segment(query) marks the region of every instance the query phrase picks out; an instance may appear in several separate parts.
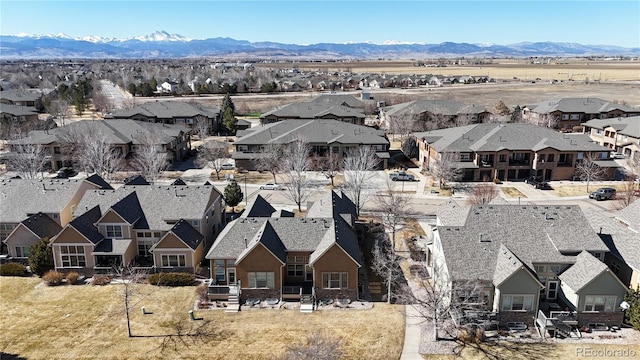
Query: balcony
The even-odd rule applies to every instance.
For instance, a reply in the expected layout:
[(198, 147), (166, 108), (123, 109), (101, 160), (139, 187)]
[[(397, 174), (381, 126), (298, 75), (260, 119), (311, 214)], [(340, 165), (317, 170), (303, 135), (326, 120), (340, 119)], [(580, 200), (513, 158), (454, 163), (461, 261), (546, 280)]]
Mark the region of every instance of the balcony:
[(529, 159), (509, 159), (509, 166), (528, 166), (530, 163)]

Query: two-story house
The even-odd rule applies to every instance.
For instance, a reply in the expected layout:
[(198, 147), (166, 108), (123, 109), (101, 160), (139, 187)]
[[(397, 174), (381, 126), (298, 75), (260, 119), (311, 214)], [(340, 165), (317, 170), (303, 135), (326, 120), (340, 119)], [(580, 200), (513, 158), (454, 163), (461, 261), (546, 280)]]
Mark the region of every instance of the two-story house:
[(26, 220), (28, 221), (38, 214), (46, 216), (60, 226), (65, 226), (73, 218), (72, 214), (85, 193), (90, 190), (105, 189), (112, 189), (112, 187), (96, 174), (82, 180), (52, 179), (8, 179), (0, 180), (0, 242), (2, 246), (2, 254), (7, 254), (16, 258), (26, 258), (25, 250), (39, 240), (38, 235), (51, 236), (49, 222), (41, 218), (36, 225), (39, 229), (46, 226), (46, 230), (36, 230), (34, 236), (23, 236), (24, 232), (16, 233), (11, 241), (7, 242), (10, 236), (19, 226), (25, 230), (29, 229), (32, 223), (21, 224)]
[(389, 142), (384, 131), (365, 126), (352, 124), (337, 120), (301, 119), (281, 121), (237, 132), (238, 139), (234, 143), (234, 151), (231, 156), (236, 162), (236, 166), (251, 170), (255, 170), (255, 161), (260, 157), (272, 146), (283, 146), (297, 139), (304, 139), (312, 148), (312, 155), (325, 156), (332, 153), (343, 155), (351, 148), (363, 146), (372, 146), (384, 167), (389, 157), (388, 149)]
[(167, 153), (167, 158), (170, 162), (183, 160), (190, 148), (190, 138), (191, 130), (183, 125), (151, 123), (141, 121), (122, 119), (107, 119), (99, 121), (87, 120), (73, 122), (65, 126), (47, 130), (38, 130), (30, 131), (26, 137), (8, 142), (12, 153), (19, 154), (25, 146), (40, 146), (45, 148), (52, 169), (57, 170), (65, 166), (72, 166), (73, 160), (65, 151), (69, 146), (67, 138), (69, 133), (97, 133), (105, 136), (110, 146), (122, 156), (123, 165), (126, 165), (128, 160), (133, 158), (140, 147), (151, 141)]
[[(596, 323), (619, 326), (623, 319), (623, 313), (618, 307), (626, 291), (626, 287), (604, 263), (605, 256), (609, 251), (596, 232), (592, 230), (585, 216), (579, 207), (574, 205), (498, 205), (470, 206), (449, 202), (438, 210), (438, 225), (434, 231), (433, 260), (430, 269), (436, 285), (454, 290), (459, 282), (477, 280), (484, 289), (483, 300), (486, 311), (496, 314), (499, 322), (503, 324), (518, 322), (540, 327), (543, 333), (550, 331), (569, 336), (579, 331), (578, 327)], [(605, 299), (607, 306), (600, 306), (601, 297)], [(571, 319), (567, 318), (561, 319), (565, 315), (572, 315)], [(561, 320), (561, 325), (556, 324), (554, 320)]]
[(599, 119), (621, 117), (640, 115), (640, 109), (639, 109), (597, 98), (558, 98), (527, 105), (522, 107), (522, 117), (526, 120), (537, 125), (566, 130), (571, 130), (575, 127), (583, 123), (593, 119)]
[(74, 212), (77, 217), (64, 227), (60, 233), (51, 240), (56, 269), (63, 271), (72, 270), (89, 274), (96, 272), (110, 272), (114, 266), (131, 265), (143, 267), (159, 271), (178, 271), (197, 272), (204, 254), (220, 229), (223, 221), (221, 204), (222, 196), (213, 186), (179, 186), (125, 185), (115, 190), (88, 191)]
[(240, 294), (241, 299), (255, 298), (300, 299), (305, 296), (311, 296), (317, 299), (347, 298), (355, 301), (358, 297), (359, 272), (362, 262), (355, 229), (356, 209), (352, 201), (343, 194), (332, 191), (325, 194), (321, 200), (311, 205), (306, 218), (282, 217), (242, 217), (230, 222), (220, 234), (206, 257), (211, 261), (211, 276), (214, 281), (212, 287), (221, 286)]
[(547, 180), (571, 180), (575, 174), (576, 164), (589, 155), (602, 160), (601, 167), (618, 166), (614, 161), (607, 161), (611, 150), (595, 143), (586, 134), (566, 134), (557, 132), (551, 129), (534, 125), (510, 123), (511, 124), (479, 124), (414, 133), (419, 149), (419, 161), (422, 168), (428, 170), (447, 154), (455, 158), (455, 166), (463, 170), (462, 181), (481, 181), (485, 179), (498, 179), (502, 180), (525, 179), (531, 176), (539, 176)]
[(428, 128), (428, 123), (455, 123), (456, 121), (464, 118), (466, 123), (482, 123), (486, 121), (491, 114), (485, 107), (477, 105), (458, 102), (450, 100), (416, 100), (380, 108), (379, 114), (381, 127), (394, 132), (400, 132), (399, 124), (405, 122), (410, 118), (413, 122), (412, 128), (417, 129), (423, 129)]
[(38, 111), (43, 110), (43, 104), (42, 100), (43, 94), (38, 91), (31, 91), (19, 89), (10, 89), (8, 90), (0, 91), (0, 103), (13, 105), (34, 108)]
[(133, 107), (132, 109), (116, 111), (108, 116), (108, 118), (121, 119), (128, 119), (147, 122), (166, 124), (174, 124), (183, 125), (191, 128), (200, 121), (206, 122), (209, 126), (210, 131), (214, 132), (220, 130), (221, 122), (221, 114), (219, 108), (212, 108), (190, 103), (173, 101), (160, 101), (156, 100)]
[(609, 148), (630, 158), (640, 157), (640, 116), (630, 116), (626, 117), (622, 117), (590, 120), (584, 123), (584, 133), (588, 134), (592, 140), (605, 147)]

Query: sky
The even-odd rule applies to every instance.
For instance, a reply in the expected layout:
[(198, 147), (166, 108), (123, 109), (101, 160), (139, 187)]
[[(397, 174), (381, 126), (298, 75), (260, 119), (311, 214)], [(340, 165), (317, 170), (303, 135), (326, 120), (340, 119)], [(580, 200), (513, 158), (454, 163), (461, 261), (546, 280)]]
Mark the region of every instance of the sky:
[(416, 0), (408, 1), (372, 0), (340, 1), (308, 0), (271, 1), (217, 0), (184, 1), (168, 0), (84, 0), (62, 1), (0, 0), (0, 35), (64, 33), (75, 38), (93, 35), (112, 38), (126, 38), (147, 35), (160, 30), (194, 39), (225, 37), (253, 42), (266, 41), (295, 44), (366, 42), (381, 44), (391, 42), (425, 43), (458, 42), (507, 45), (512, 43), (546, 41), (630, 47), (640, 47), (640, 0), (610, 1), (544, 1), (508, 0), (498, 1), (455, 1)]

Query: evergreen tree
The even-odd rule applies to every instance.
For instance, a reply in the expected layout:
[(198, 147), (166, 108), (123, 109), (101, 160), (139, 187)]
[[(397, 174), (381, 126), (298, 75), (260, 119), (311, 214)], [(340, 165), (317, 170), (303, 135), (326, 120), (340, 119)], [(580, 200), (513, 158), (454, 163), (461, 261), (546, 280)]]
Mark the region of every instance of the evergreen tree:
[(511, 114), (510, 122), (514, 123), (518, 123), (522, 121), (522, 116), (521, 109), (519, 105), (517, 105)]
[(237, 120), (235, 117), (235, 106), (228, 92), (223, 99), (221, 105), (221, 109), (223, 116), (223, 124), (226, 129), (228, 134), (235, 134), (237, 127)]
[(630, 289), (626, 295), (624, 300), (628, 303), (630, 307), (625, 311), (625, 322), (629, 324), (636, 330), (640, 330), (640, 287), (636, 287), (636, 290)]
[(234, 179), (224, 188), (224, 198), (227, 205), (233, 208), (235, 213), (235, 207), (244, 199), (244, 195), (242, 192), (240, 187)]
[(231, 109), (234, 115), (235, 113), (235, 106), (233, 102), (229, 93), (228, 91), (223, 99), (222, 98), (221, 110), (223, 113), (228, 109), (226, 108), (231, 108)]
[(48, 271), (54, 269), (54, 263), (52, 251), (51, 247), (48, 246), (49, 240), (48, 238), (42, 238), (42, 239), (30, 247), (28, 259), (31, 272), (40, 276), (44, 275)]

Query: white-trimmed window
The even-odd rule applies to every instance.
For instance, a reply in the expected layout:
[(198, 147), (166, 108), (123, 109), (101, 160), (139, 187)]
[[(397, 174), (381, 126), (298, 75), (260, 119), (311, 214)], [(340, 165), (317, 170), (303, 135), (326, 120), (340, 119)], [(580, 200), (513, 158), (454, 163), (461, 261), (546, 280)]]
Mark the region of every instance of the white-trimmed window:
[(268, 288), (272, 289), (275, 288), (275, 277), (274, 272), (248, 272), (248, 288)]
[(584, 311), (591, 311), (598, 312), (602, 311), (606, 312), (610, 312), (614, 311), (616, 303), (617, 297), (615, 296), (589, 296), (589, 295), (585, 297), (585, 304)]
[(68, 246), (60, 246), (60, 250), (62, 265), (64, 267), (86, 267), (86, 259), (84, 253), (84, 246), (74, 246), (72, 245)]
[(579, 114), (571, 114), (570, 117), (571, 120), (578, 120), (579, 118)]
[(107, 225), (105, 226), (106, 230), (106, 234), (107, 238), (123, 238), (122, 227), (121, 225)]
[(287, 276), (292, 277), (300, 277), (304, 276), (304, 271), (305, 265), (301, 264), (289, 264), (291, 265), (287, 265)]
[(323, 287), (325, 289), (341, 289), (348, 288), (348, 272), (331, 272), (329, 273), (322, 273)]
[(138, 255), (141, 256), (146, 256), (144, 257), (150, 256), (150, 252), (149, 251), (150, 249), (153, 245), (153, 240), (142, 239), (138, 239), (137, 241), (138, 247)]
[(533, 305), (534, 295), (502, 295), (502, 304), (501, 311), (533, 311)]
[(161, 258), (162, 267), (185, 267), (186, 265), (186, 256), (183, 254), (179, 254), (175, 255), (162, 255)]
[(29, 256), (29, 247), (25, 246), (17, 246), (16, 248), (15, 246), (16, 253), (16, 257), (21, 258), (25, 258)]

